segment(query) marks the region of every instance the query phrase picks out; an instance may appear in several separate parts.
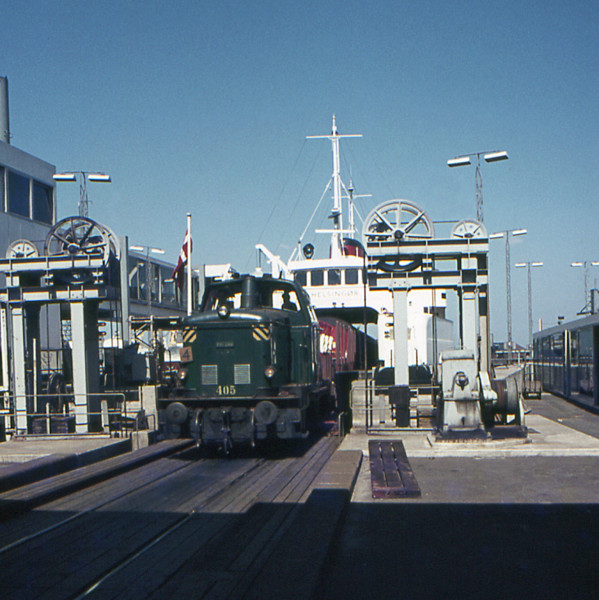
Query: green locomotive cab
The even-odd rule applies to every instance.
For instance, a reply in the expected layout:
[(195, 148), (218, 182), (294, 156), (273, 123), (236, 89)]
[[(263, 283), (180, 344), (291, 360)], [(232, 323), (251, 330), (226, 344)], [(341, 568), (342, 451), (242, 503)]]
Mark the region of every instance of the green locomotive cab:
[(320, 384), (319, 364), (318, 323), (306, 293), (294, 282), (266, 277), (243, 276), (239, 278), (211, 284), (206, 290), (200, 312), (187, 318), (184, 323), (183, 348), (181, 352), (183, 391), (176, 399), (171, 398), (163, 412), (167, 431), (170, 436), (188, 433), (199, 443), (230, 448), (232, 444), (249, 443), (270, 438), (289, 439), (307, 436), (309, 419), (317, 412), (320, 399), (327, 396), (329, 390)]

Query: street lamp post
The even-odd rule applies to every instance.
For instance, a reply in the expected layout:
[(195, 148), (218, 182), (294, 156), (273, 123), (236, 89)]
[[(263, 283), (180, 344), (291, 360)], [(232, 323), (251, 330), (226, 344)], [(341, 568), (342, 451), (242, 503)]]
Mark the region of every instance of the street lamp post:
[(146, 299), (148, 306), (148, 312), (151, 312), (152, 300), (152, 292), (153, 282), (150, 258), (149, 259), (150, 252), (157, 254), (164, 254), (165, 252), (163, 249), (151, 247), (143, 245), (132, 245), (128, 249), (139, 252), (145, 252), (146, 260)]
[(532, 349), (532, 329), (533, 325), (532, 304), (532, 286), (531, 267), (542, 267), (544, 263), (539, 261), (533, 262), (529, 261), (521, 263), (516, 263), (515, 266), (517, 268), (522, 268), (527, 267), (528, 271), (528, 318), (529, 350)]
[(589, 286), (588, 282), (589, 276), (589, 268), (592, 266), (596, 267), (599, 266), (599, 261), (579, 261), (571, 263), (571, 267), (582, 267), (584, 270), (584, 306), (582, 310), (576, 314), (580, 315), (587, 314), (592, 314), (595, 312), (594, 299), (594, 289), (590, 290), (591, 294), (589, 298)]
[(480, 223), (484, 223), (483, 206), (483, 191), (482, 178), (480, 166), (480, 157), (482, 156), (487, 163), (496, 162), (509, 159), (507, 151), (493, 151), (491, 152), (479, 152), (461, 155), (447, 161), (448, 167), (455, 167), (469, 165), (472, 163), (471, 158), (476, 157), (475, 181), (476, 199), (476, 218)]
[(78, 208), (79, 216), (88, 217), (88, 205), (89, 203), (87, 191), (87, 182), (96, 182), (111, 183), (111, 176), (103, 173), (80, 171), (68, 171), (70, 172), (57, 173), (52, 176), (55, 181), (77, 182), (80, 178), (80, 198)]
[(494, 233), (489, 235), (489, 239), (496, 239), (505, 237), (506, 283), (507, 320), (507, 336), (508, 350), (511, 351), (512, 347), (512, 325), (511, 302), (511, 263), (509, 237), (511, 233), (514, 236), (525, 235), (528, 231), (525, 229), (515, 229)]

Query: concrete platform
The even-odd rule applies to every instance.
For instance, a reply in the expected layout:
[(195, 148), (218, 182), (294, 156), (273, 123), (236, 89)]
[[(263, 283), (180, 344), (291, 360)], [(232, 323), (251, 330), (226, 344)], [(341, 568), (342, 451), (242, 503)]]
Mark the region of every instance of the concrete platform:
[[(503, 600), (507, 598), (598, 598), (599, 582), (596, 566), (599, 560), (599, 416), (545, 393), (540, 401), (527, 401), (527, 426), (533, 429), (527, 442), (516, 440), (482, 443), (430, 443), (429, 432), (399, 432), (386, 434), (383, 439), (400, 438), (403, 442), (422, 496), (391, 499), (373, 499), (368, 456), (364, 456), (344, 522), (322, 577), (322, 588), (315, 599), (342, 600), (349, 598), (406, 598), (415, 599), (446, 598)], [(370, 436), (355, 431), (344, 440), (342, 448), (366, 451)]]
[[(545, 393), (540, 401), (527, 401), (526, 425), (530, 430), (527, 438), (461, 442), (437, 441), (433, 432), (408, 430), (381, 431), (368, 435), (363, 431), (355, 430), (346, 436), (339, 450), (361, 450), (364, 456), (352, 498), (353, 502), (512, 503), (524, 502), (529, 503), (597, 503), (599, 491), (599, 416)], [(368, 455), (368, 442), (372, 439), (403, 441), (407, 456), (422, 491), (422, 497), (417, 499), (373, 500)]]
[(529, 430), (528, 437), (497, 440), (474, 441), (437, 441), (433, 431), (385, 430), (367, 435), (364, 430), (351, 432), (343, 441), (341, 450), (361, 450), (366, 455), (368, 451), (368, 440), (373, 439), (401, 439), (409, 458), (419, 458), (466, 457), (479, 459), (533, 456), (599, 456), (599, 439), (578, 431), (540, 415), (530, 414), (526, 416), (526, 425)]
[(101, 436), (67, 436), (51, 438), (47, 437), (35, 438), (31, 437), (24, 439), (14, 438), (9, 441), (0, 443), (0, 469), (11, 463), (23, 463), (51, 455), (63, 456), (68, 455), (80, 455), (97, 451), (104, 448), (130, 446), (120, 451), (125, 451), (131, 449), (131, 441), (127, 438), (113, 438)]

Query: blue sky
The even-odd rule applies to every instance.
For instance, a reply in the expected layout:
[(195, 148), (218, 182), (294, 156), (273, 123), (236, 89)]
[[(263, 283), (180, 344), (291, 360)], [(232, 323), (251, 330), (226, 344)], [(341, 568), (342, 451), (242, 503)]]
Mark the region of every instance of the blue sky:
[[(304, 136), (329, 133), (331, 116), (335, 112), (340, 131), (365, 136), (342, 144), (344, 175), (351, 169), (356, 192), (373, 195), (359, 203), (362, 214), (390, 198), (407, 198), (420, 204), (434, 221), (475, 217), (474, 167), (448, 169), (446, 160), (462, 153), (507, 149), (510, 161), (482, 166), (485, 225), (490, 232), (526, 227), (529, 235), (512, 241), (512, 262), (542, 260), (546, 265), (533, 273), (534, 317), (550, 327), (560, 314), (571, 320), (584, 304), (583, 269), (570, 268), (571, 261), (599, 260), (597, 190), (599, 186), (597, 159), (599, 76), (599, 3), (588, 1), (423, 2), (338, 0), (261, 2), (236, 1), (20, 2), (2, 1), (0, 73), (9, 77), (12, 144), (56, 165), (58, 170), (102, 170), (112, 175), (112, 185), (90, 184), (90, 216), (130, 239), (130, 243), (162, 247), (174, 263), (184, 235), (186, 212), (193, 214), (194, 264), (231, 262), (242, 272), (256, 266), (254, 246), (259, 240), (286, 259), (323, 191), (331, 170), (329, 143)], [(504, 242), (493, 241), (490, 255), (492, 328), (497, 340), (506, 338), (505, 263)], [(525, 269), (512, 270), (513, 331), (516, 341), (527, 341), (527, 294)], [(77, 213), (78, 187), (63, 183), (59, 189), (59, 217)], [(589, 269), (590, 285), (599, 280), (599, 268)]]

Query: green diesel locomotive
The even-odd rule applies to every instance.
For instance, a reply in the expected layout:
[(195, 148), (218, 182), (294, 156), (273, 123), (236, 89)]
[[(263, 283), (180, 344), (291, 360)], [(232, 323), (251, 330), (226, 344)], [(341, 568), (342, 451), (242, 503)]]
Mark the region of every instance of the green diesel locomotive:
[(292, 281), (247, 275), (209, 285), (205, 292), (200, 312), (184, 320), (179, 384), (161, 404), (161, 423), (168, 437), (192, 436), (198, 444), (223, 447), (226, 451), (236, 444), (253, 444), (258, 440), (299, 438), (307, 436), (309, 424), (329, 402), (332, 382), (323, 378), (320, 361), (320, 327), (306, 291)]

